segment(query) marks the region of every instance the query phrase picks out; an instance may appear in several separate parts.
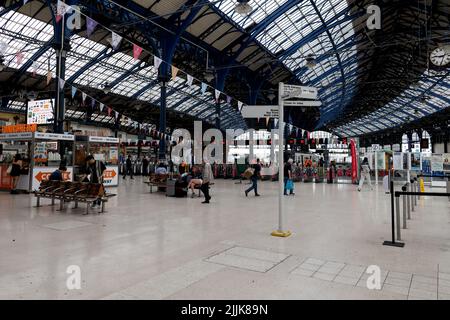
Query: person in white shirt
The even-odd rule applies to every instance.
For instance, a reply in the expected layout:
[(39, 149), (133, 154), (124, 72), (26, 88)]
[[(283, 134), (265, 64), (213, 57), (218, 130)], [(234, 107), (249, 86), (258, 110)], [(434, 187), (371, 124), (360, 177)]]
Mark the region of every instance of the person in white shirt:
[(372, 191), (373, 189), (373, 187), (371, 183), (370, 171), (371, 171), (369, 164), (368, 158), (366, 156), (361, 164), (361, 176), (358, 188), (358, 191), (361, 191), (364, 183), (364, 180), (367, 180), (367, 182)]

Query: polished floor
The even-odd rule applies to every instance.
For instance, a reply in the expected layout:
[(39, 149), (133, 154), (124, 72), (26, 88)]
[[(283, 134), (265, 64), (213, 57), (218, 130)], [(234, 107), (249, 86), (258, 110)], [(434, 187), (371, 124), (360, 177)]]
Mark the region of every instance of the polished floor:
[[(390, 237), (390, 215), (389, 198), (380, 187), (372, 191), (366, 188), (359, 193), (353, 185), (296, 184), (296, 195), (285, 197), (285, 226), (294, 233), (288, 238), (276, 238), (269, 235), (277, 226), (278, 210), (276, 183), (264, 182), (260, 184), (261, 197), (245, 196), (243, 191), (248, 185), (218, 179), (212, 190), (213, 199), (209, 205), (201, 204), (202, 198), (167, 198), (161, 193), (151, 193), (138, 177), (134, 180), (121, 181), (120, 187), (109, 190), (119, 195), (111, 199), (104, 214), (82, 215), (84, 209), (67, 209), (61, 212), (44, 200), (44, 207), (36, 208), (32, 195), (12, 195), (0, 192), (0, 299), (450, 299), (450, 203), (447, 198), (423, 198), (419, 201), (406, 230), (402, 230), (402, 237), (406, 244), (404, 248), (382, 246), (382, 242)], [(376, 265), (381, 269), (381, 288), (373, 290), (367, 288), (367, 266)], [(67, 287), (69, 266), (79, 266), (81, 273), (81, 288), (72, 290)]]

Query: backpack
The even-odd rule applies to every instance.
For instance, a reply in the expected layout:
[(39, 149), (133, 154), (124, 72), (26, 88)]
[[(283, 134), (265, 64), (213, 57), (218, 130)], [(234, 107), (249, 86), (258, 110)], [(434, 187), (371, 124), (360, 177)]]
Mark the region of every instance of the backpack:
[(252, 168), (247, 168), (243, 174), (243, 176), (247, 179), (251, 178), (254, 174), (254, 169)]

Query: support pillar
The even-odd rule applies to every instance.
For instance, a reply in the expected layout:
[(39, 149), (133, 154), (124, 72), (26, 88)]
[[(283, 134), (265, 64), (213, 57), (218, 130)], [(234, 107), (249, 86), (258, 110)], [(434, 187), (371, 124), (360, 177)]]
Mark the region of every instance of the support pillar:
[[(166, 125), (167, 103), (167, 76), (163, 75), (160, 77), (161, 89), (160, 107), (159, 128), (159, 132), (164, 133), (166, 132)], [(160, 138), (158, 157), (159, 160), (166, 160), (166, 141), (164, 137)]]

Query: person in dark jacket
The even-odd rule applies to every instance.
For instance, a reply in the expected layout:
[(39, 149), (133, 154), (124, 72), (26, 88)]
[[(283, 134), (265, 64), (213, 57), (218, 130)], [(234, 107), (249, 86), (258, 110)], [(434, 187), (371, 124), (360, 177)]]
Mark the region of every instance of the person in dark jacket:
[[(106, 169), (106, 165), (101, 161), (96, 161), (92, 155), (88, 155), (86, 159), (86, 173), (90, 183), (103, 183), (103, 174)], [(98, 199), (93, 203), (92, 207), (95, 209), (96, 205), (100, 205), (101, 203), (100, 199)]]
[(245, 196), (248, 196), (248, 193), (253, 190), (254, 190), (255, 194), (256, 197), (260, 196), (258, 193), (257, 187), (258, 179), (259, 179), (261, 174), (261, 170), (260, 159), (257, 159), (257, 160), (256, 164), (252, 165), (252, 167), (254, 170), (254, 172), (250, 179), (251, 179), (252, 185), (252, 186), (245, 191)]
[(12, 183), (11, 194), (16, 194), (17, 192), (16, 187), (21, 174), (21, 171), (23, 164), (21, 155), (17, 153), (17, 154), (14, 155), (12, 164), (11, 165), (11, 170), (9, 174), (12, 178)]
[(67, 169), (64, 165), (60, 165), (60, 167), (51, 174), (49, 178), (50, 181), (65, 181), (64, 176), (64, 172), (68, 171), (67, 170)]
[(127, 159), (126, 160), (125, 172), (124, 173), (123, 179), (126, 179), (127, 172), (130, 175), (131, 179), (135, 179), (133, 177), (133, 167), (132, 162), (131, 155), (128, 155)]

